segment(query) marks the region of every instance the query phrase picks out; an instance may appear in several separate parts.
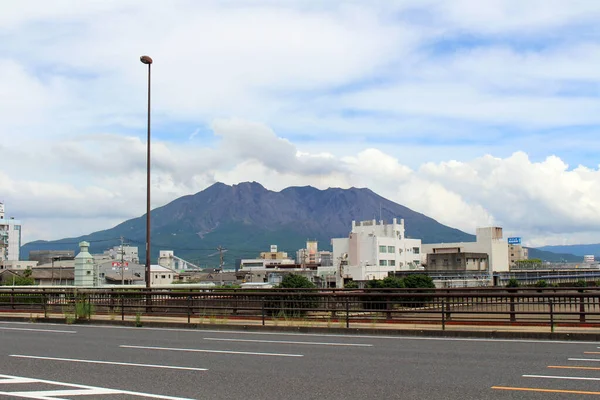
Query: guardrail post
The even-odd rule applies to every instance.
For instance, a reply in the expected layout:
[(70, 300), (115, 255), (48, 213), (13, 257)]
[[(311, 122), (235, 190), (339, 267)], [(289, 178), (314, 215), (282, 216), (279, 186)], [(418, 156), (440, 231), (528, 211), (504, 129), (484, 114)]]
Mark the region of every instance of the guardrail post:
[(190, 294), (187, 299), (188, 306), (187, 311), (187, 319), (188, 325), (191, 321), (191, 302), (192, 298)]
[(11, 292), (10, 299), (11, 307), (14, 311), (15, 308), (14, 301), (14, 289), (12, 289)]
[(121, 313), (122, 321), (124, 321), (125, 312), (124, 305), (124, 296), (122, 293), (120, 297), (121, 309)]
[(450, 306), (450, 302), (448, 301), (445, 302), (445, 307), (442, 308), (446, 308), (445, 309), (446, 314), (445, 317), (446, 320), (450, 320), (451, 318)]
[(549, 304), (550, 322), (551, 332), (554, 333), (554, 317), (553, 302), (550, 298), (549, 300)]
[(580, 319), (580, 323), (584, 323), (586, 322), (585, 307), (585, 300), (583, 296), (579, 298), (579, 305)]
[(234, 295), (234, 307), (232, 311), (232, 315), (237, 315), (237, 312), (239, 304), (239, 295), (236, 289), (233, 289)]
[(47, 290), (43, 289), (42, 300), (43, 304), (44, 318), (47, 318), (47, 298), (46, 291)]
[(442, 298), (441, 316), (442, 320), (442, 330), (445, 331), (446, 319), (445, 307), (446, 303), (444, 298)]
[(87, 305), (84, 309), (87, 316), (88, 321), (92, 320), (91, 319), (92, 309), (92, 303), (91, 294), (84, 295), (86, 296), (84, 297), (87, 298)]
[(392, 304), (390, 300), (390, 297), (386, 297), (386, 320), (391, 320), (392, 318), (392, 314), (391, 310), (392, 308)]
[(262, 325), (265, 326), (265, 298), (264, 295), (261, 299), (261, 311), (262, 321)]
[(349, 298), (350, 297), (346, 296), (345, 300), (346, 316), (345, 314), (346, 320), (346, 328), (349, 328)]
[(510, 321), (512, 322), (516, 322), (515, 304), (515, 300), (514, 296), (511, 296), (510, 299)]

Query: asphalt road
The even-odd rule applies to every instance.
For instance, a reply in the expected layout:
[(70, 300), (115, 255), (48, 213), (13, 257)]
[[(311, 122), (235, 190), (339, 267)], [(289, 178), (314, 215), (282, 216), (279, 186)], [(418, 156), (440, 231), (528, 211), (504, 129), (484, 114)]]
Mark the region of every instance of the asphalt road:
[(0, 323), (0, 398), (105, 399), (161, 398), (178, 399), (418, 399), (572, 399), (600, 397), (600, 343), (428, 338), (212, 331), (40, 324)]

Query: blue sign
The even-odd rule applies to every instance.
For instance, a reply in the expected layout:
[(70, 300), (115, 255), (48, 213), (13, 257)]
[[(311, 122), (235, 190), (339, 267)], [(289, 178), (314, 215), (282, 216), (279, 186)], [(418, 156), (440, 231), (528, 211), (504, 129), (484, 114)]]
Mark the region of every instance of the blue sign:
[(521, 238), (519, 237), (509, 237), (507, 240), (508, 244), (515, 245), (521, 244)]

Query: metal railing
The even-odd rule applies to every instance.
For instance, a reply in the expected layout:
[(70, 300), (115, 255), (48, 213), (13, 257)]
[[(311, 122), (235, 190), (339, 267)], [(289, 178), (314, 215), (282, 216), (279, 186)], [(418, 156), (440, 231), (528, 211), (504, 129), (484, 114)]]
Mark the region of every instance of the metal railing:
[(177, 317), (191, 323), (207, 321), (213, 323), (242, 320), (264, 325), (287, 321), (291, 325), (305, 322), (335, 324), (340, 327), (363, 326), (367, 324), (387, 323), (438, 324), (444, 329), (450, 324), (507, 325), (543, 325), (553, 331), (555, 326), (600, 327), (600, 288), (517, 288), (391, 289), (317, 290), (303, 289), (184, 289), (138, 290), (132, 289), (92, 290), (65, 288), (40, 289), (0, 288), (0, 313), (42, 313), (46, 316), (71, 316), (76, 319), (112, 318), (124, 320), (131, 317)]

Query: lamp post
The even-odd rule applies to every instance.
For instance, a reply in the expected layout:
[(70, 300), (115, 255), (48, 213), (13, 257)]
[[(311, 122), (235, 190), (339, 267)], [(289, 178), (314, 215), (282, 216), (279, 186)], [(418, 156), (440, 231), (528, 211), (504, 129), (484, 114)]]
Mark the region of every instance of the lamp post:
[(153, 62), (152, 58), (146, 55), (140, 57), (140, 61), (144, 64), (148, 65), (148, 98), (147, 121), (147, 193), (146, 222), (146, 252), (145, 273), (146, 287), (151, 288), (150, 280), (151, 276), (151, 264), (150, 225), (150, 183), (151, 185), (150, 176), (151, 154), (151, 66)]

